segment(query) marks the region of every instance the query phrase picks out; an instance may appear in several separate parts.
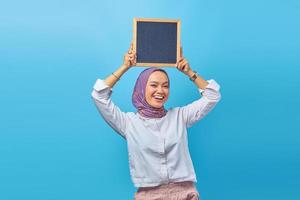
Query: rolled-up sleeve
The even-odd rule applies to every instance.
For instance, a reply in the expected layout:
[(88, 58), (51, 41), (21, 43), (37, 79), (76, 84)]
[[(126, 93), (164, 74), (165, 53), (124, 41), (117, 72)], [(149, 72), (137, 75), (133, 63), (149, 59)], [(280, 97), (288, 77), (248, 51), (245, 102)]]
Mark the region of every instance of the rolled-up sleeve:
[(204, 90), (200, 89), (199, 90), (199, 91), (202, 95), (203, 96), (199, 99), (179, 109), (182, 111), (183, 119), (185, 120), (187, 127), (191, 127), (194, 123), (200, 120), (210, 112), (220, 100), (221, 99), (220, 88), (219, 84), (214, 80), (212, 79), (208, 80), (208, 84), (206, 88)]
[(122, 112), (119, 107), (115, 105), (112, 101), (110, 97), (112, 93), (112, 89), (106, 85), (104, 81), (100, 79), (97, 79), (96, 83), (94, 85), (93, 90), (91, 95), (97, 108), (97, 109), (106, 122), (118, 133), (123, 137), (126, 138), (126, 120), (127, 116), (126, 113)]

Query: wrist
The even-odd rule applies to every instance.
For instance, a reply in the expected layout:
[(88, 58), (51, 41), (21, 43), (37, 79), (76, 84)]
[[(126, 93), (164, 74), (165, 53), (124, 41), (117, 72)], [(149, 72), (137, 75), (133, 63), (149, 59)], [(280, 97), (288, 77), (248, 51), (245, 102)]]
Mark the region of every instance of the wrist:
[(123, 63), (120, 68), (127, 70), (131, 67), (130, 66), (124, 63)]
[(188, 76), (189, 76), (189, 79), (194, 82), (196, 78), (197, 80), (198, 77), (198, 73), (196, 71), (192, 71), (191, 69), (191, 71)]
[(191, 69), (189, 69), (185, 74), (190, 78), (196, 73)]

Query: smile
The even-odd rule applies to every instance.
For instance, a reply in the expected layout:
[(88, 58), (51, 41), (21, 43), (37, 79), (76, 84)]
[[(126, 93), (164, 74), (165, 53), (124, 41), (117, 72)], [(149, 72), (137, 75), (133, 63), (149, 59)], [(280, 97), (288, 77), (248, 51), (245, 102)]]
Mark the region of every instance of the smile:
[(155, 98), (157, 100), (163, 100), (164, 98), (164, 96), (158, 95), (154, 95), (153, 98)]

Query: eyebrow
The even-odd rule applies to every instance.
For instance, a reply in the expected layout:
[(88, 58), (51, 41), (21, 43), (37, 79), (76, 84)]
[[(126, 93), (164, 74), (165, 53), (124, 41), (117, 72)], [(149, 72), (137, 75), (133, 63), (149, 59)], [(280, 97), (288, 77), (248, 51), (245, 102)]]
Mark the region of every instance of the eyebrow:
[[(150, 83), (155, 83), (159, 84), (159, 82), (155, 81), (150, 81)], [(169, 81), (165, 81), (167, 82), (163, 82), (162, 84), (167, 84), (165, 83), (169, 84)]]

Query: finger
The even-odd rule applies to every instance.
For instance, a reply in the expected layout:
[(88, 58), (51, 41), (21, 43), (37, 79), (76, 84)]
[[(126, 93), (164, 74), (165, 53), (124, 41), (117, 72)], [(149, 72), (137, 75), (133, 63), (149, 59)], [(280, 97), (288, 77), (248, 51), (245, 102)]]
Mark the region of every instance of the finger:
[(131, 53), (133, 49), (132, 47), (133, 47), (132, 43), (130, 43), (130, 46), (127, 52), (127, 53)]
[(181, 46), (180, 48), (180, 57), (184, 56), (183, 55), (183, 50)]
[(176, 66), (179, 70), (180, 65), (179, 67), (179, 62), (178, 64), (177, 62)]
[(184, 66), (187, 65), (187, 61), (185, 60), (182, 62)]
[(129, 55), (130, 54), (132, 56), (134, 56), (136, 53), (134, 51), (130, 51)]
[(135, 64), (136, 66), (136, 56), (133, 56), (132, 62), (134, 66)]
[(179, 64), (178, 67), (179, 70), (182, 71), (182, 64)]
[(133, 42), (131, 42), (130, 49), (133, 50)]
[(179, 63), (182, 65), (185, 63), (185, 60), (186, 59), (182, 58)]
[(181, 64), (181, 70), (184, 71), (185, 65), (183, 61)]
[(183, 57), (180, 57), (177, 62), (177, 64), (181, 63), (184, 59)]
[(135, 58), (136, 56), (136, 55), (132, 53), (132, 54), (129, 55), (130, 57)]
[(188, 66), (186, 61), (183, 65), (183, 71), (186, 71), (184, 72), (188, 71)]
[(183, 59), (184, 58), (180, 57), (177, 62), (176, 64), (178, 65)]
[(188, 63), (186, 59), (185, 58), (182, 62), (182, 66), (186, 66)]
[(178, 61), (180, 61), (184, 59), (183, 57), (179, 57)]
[(179, 61), (178, 67), (182, 72), (182, 67), (183, 65), (182, 64), (184, 63), (180, 62)]

